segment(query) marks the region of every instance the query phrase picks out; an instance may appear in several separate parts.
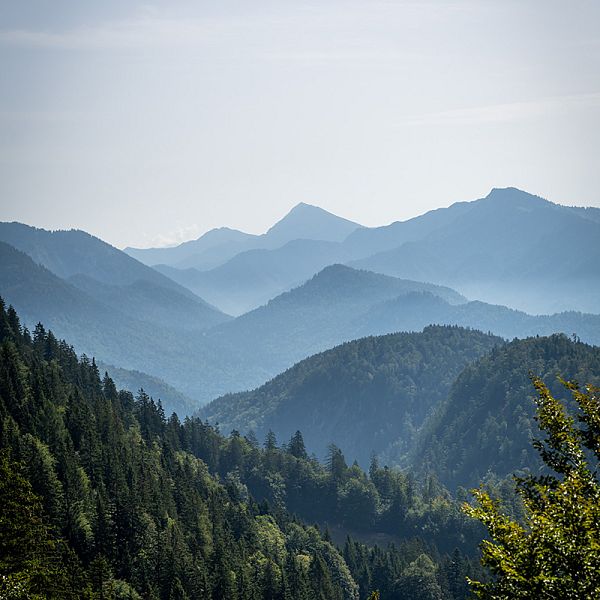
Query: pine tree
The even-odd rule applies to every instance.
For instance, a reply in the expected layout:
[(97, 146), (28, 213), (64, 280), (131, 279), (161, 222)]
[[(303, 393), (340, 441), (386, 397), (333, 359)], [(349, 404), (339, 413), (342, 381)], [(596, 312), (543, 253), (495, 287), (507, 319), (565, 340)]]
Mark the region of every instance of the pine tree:
[(302, 434), (298, 429), (293, 435), (290, 440), (289, 444), (287, 446), (287, 451), (293, 456), (297, 458), (306, 460), (308, 457), (305, 446)]

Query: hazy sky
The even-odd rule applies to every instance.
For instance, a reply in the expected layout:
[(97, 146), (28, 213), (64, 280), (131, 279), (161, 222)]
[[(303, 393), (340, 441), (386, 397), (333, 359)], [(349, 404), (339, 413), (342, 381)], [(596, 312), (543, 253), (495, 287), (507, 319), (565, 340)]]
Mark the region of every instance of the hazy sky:
[(215, 226), (225, 225), (260, 233), (299, 201), (309, 202), (367, 225), (384, 224), (454, 202), (484, 196), (490, 188), (513, 185), (565, 204), (600, 206), (600, 1), (327, 1), (237, 1), (0, 0), (0, 220), (17, 220), (48, 228), (82, 228), (118, 246), (164, 244), (194, 237)]

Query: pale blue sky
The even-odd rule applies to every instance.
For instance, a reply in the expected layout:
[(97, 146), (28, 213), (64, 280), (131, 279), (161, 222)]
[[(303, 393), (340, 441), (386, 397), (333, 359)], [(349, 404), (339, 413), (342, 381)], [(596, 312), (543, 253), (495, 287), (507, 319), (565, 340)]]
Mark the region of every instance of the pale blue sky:
[(218, 2), (182, 1), (142, 2), (74, 0), (13, 2), (0, 0), (0, 220), (17, 220), (49, 228), (83, 228), (119, 246), (146, 246), (188, 239), (220, 224), (260, 233), (299, 201), (312, 203), (367, 225), (383, 224), (457, 201), (483, 196), (493, 187), (514, 185), (564, 204), (600, 205), (600, 1), (336, 1)]

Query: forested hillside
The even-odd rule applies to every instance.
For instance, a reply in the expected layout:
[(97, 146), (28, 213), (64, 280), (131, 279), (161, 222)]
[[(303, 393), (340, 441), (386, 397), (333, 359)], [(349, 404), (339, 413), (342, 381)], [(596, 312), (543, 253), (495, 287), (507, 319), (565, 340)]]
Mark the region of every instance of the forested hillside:
[(535, 391), (531, 385), (530, 374), (542, 378), (558, 399), (569, 395), (557, 379), (558, 375), (567, 380), (577, 381), (581, 384), (600, 385), (600, 349), (560, 335), (517, 340), (495, 349), (465, 369), (456, 380), (448, 396), (426, 426), (412, 457), (411, 464), (422, 472), (434, 471), (446, 485), (471, 487), (478, 485), (489, 473), (502, 478), (520, 469), (528, 469), (536, 474), (541, 467), (541, 460), (530, 442), (537, 429), (533, 416)]
[[(480, 529), (464, 517), (444, 489), (429, 478), (422, 488), (408, 475), (371, 464), (369, 477), (356, 466), (348, 467), (341, 452), (333, 446), (325, 467), (307, 457), (300, 432), (281, 448), (270, 434), (261, 450), (254, 439), (234, 432), (228, 439), (198, 419), (166, 417), (161, 405), (141, 391), (135, 398), (130, 392), (118, 391), (109, 376), (102, 378), (94, 361), (84, 357), (79, 361), (71, 347), (40, 326), (31, 334), (21, 326), (16, 312), (0, 304), (0, 502), (3, 508), (0, 524), (0, 584), (3, 597), (170, 599), (204, 598), (351, 599), (366, 598), (372, 589), (380, 589), (386, 598), (466, 598), (465, 575), (478, 571), (471, 558)], [(335, 549), (328, 532), (304, 524), (290, 513), (308, 521), (330, 524), (347, 531), (379, 532), (398, 543), (385, 549), (369, 548), (348, 538), (342, 550)]]
[(202, 408), (199, 415), (226, 430), (237, 429), (243, 432), (254, 431), (262, 437), (270, 430), (287, 439), (298, 429), (303, 430), (308, 447), (323, 458), (331, 441), (338, 445), (350, 460), (358, 460), (361, 465), (367, 465), (372, 454), (405, 452), (414, 445), (416, 432), (429, 412), (444, 400), (455, 379), (464, 367), (496, 346), (504, 343), (501, 338), (457, 327), (430, 326), (418, 333), (398, 333), (352, 341), (306, 359), (254, 391), (224, 396)]
[(497, 482), (524, 468), (535, 473), (541, 468), (541, 462), (530, 441), (536, 429), (531, 374), (541, 377), (560, 399), (565, 395), (557, 377), (598, 385), (600, 381), (600, 348), (560, 334), (506, 342), (500, 338), (453, 326), (429, 326), (419, 333), (400, 333), (355, 340), (305, 359), (256, 390), (221, 397), (201, 409), (199, 414), (227, 432), (232, 429), (264, 435), (270, 429), (286, 439), (298, 428), (304, 432), (308, 448), (324, 457), (332, 440), (350, 458), (366, 466), (372, 454), (377, 454), (382, 462), (407, 468), (422, 477), (434, 472), (449, 489), (474, 487), (482, 481)]

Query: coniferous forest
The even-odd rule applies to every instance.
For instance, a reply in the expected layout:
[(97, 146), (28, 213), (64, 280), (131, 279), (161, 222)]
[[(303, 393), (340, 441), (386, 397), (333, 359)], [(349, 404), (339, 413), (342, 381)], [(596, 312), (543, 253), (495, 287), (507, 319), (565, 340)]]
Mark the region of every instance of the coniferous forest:
[[(325, 465), (308, 456), (300, 431), (281, 443), (270, 432), (263, 442), (234, 432), (228, 438), (197, 418), (166, 416), (161, 405), (141, 391), (136, 395), (117, 389), (110, 377), (101, 375), (93, 359), (78, 358), (73, 349), (39, 324), (32, 333), (22, 326), (14, 309), (2, 305), (0, 316), (0, 355), (1, 479), (0, 564), (2, 598), (293, 598), (362, 599), (377, 589), (383, 598), (466, 598), (466, 577), (480, 574), (475, 548), (483, 533), (433, 477), (419, 484), (408, 474), (382, 467), (373, 460), (368, 473), (347, 463), (339, 449), (332, 445)], [(384, 543), (364, 543), (375, 528)]]

